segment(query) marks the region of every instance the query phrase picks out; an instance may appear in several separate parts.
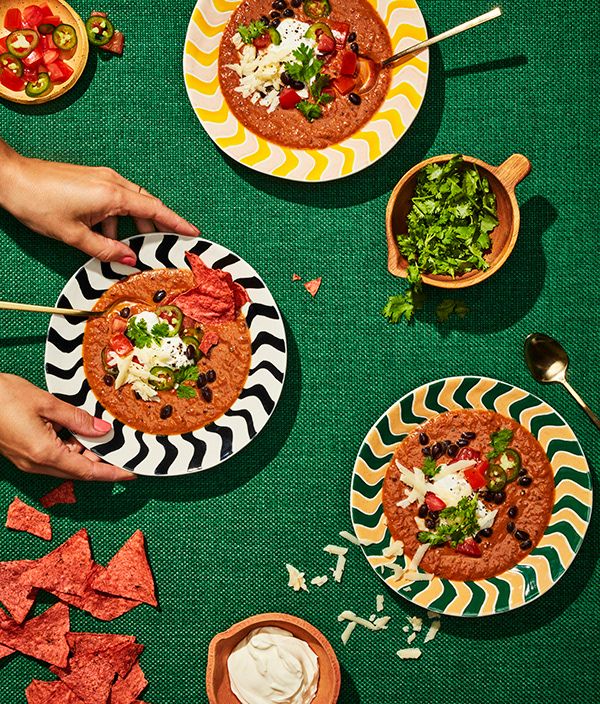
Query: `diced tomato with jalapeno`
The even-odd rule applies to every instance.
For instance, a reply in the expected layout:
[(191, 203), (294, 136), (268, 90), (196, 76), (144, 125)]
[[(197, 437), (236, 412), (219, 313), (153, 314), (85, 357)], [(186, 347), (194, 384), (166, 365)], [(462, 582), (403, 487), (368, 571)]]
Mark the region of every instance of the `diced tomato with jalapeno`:
[(485, 473), (489, 466), (489, 462), (485, 457), (484, 459), (479, 460), (475, 466), (465, 470), (464, 473), (465, 478), (469, 483), (471, 487), (474, 491), (478, 491), (487, 485)]
[(343, 22), (339, 22), (328, 20), (328, 23), (332, 31), (333, 35), (336, 45), (336, 49), (340, 50), (343, 49), (346, 43), (348, 35), (350, 31), (350, 24)]
[(134, 348), (132, 342), (122, 333), (115, 333), (110, 339), (109, 344), (111, 349), (119, 356), (123, 357), (130, 353)]
[(0, 75), (0, 84), (9, 89), (15, 91), (22, 91), (25, 86), (25, 82), (22, 77), (15, 75), (13, 72), (6, 68), (5, 67)]
[[(29, 27), (38, 27), (42, 22), (44, 18), (44, 12), (39, 6), (35, 5), (31, 5), (26, 7), (23, 11), (23, 22)], [(49, 11), (48, 14), (52, 14)]]
[(326, 33), (323, 32), (319, 35), (317, 47), (318, 52), (323, 53), (333, 53), (336, 49), (336, 45), (335, 40)]
[(54, 26), (55, 27), (59, 26), (61, 23), (61, 18), (55, 15), (50, 14), (47, 16), (45, 16), (40, 24), (40, 26), (45, 24), (49, 24)]
[(20, 9), (16, 8), (10, 8), (6, 13), (4, 19), (4, 27), (11, 32), (20, 29), (22, 25), (22, 17)]
[(287, 87), (280, 94), (279, 98), (280, 106), (284, 109), (291, 109), (296, 107), (296, 106), (302, 99), (299, 95), (294, 89)]
[(42, 53), (38, 49), (34, 49), (29, 55), (22, 59), (22, 62), (25, 67), (31, 69), (36, 67), (40, 65), (44, 58)]
[(480, 548), (476, 541), (472, 538), (468, 538), (463, 542), (461, 543), (455, 548), (456, 552), (472, 557), (481, 557), (482, 553)]
[(70, 66), (59, 59), (48, 66), (48, 72), (53, 83), (60, 84), (68, 80), (73, 73), (73, 70)]
[(356, 82), (354, 78), (346, 76), (339, 76), (332, 81), (332, 85), (340, 95), (344, 96), (350, 93), (355, 88)]
[(430, 511), (440, 511), (447, 507), (444, 501), (443, 501), (432, 492), (427, 492), (425, 495), (425, 503)]
[(265, 33), (258, 37), (254, 39), (252, 43), (256, 49), (263, 49), (267, 47), (271, 44), (271, 38), (268, 32)]

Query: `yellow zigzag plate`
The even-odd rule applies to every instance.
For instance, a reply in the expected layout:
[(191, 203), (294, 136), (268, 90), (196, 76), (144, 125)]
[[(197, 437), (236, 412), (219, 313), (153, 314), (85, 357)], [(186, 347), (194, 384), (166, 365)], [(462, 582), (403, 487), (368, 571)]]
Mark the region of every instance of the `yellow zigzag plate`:
[[(288, 148), (266, 141), (243, 126), (230, 111), (221, 90), (218, 77), (218, 56), (220, 39), (232, 13), (239, 4), (239, 0), (198, 0), (190, 21), (186, 38), (183, 61), (184, 78), (189, 99), (196, 114), (207, 133), (222, 151), (235, 160), (259, 172), (289, 180), (313, 182), (334, 180), (357, 172), (372, 164), (392, 149), (409, 128), (421, 107), (426, 90), (429, 66), (428, 49), (394, 69), (389, 92), (380, 109), (361, 130), (342, 142), (322, 150), (303, 150)], [(425, 22), (415, 0), (370, 0), (386, 24), (394, 47), (397, 51), (427, 38)]]
[[(493, 379), (472, 376), (448, 378), (426, 384), (407, 394), (386, 411), (368, 433), (358, 453), (352, 478), (351, 511), (355, 533), (371, 566), (391, 589), (419, 606), (451, 616), (486, 616), (505, 612), (527, 604), (549, 590), (570, 566), (581, 545), (591, 517), (592, 489), (589, 469), (582, 450), (573, 432), (561, 416), (543, 401), (522, 389)], [(495, 411), (518, 421), (538, 439), (551, 463), (555, 482), (555, 503), (548, 527), (538, 545), (516, 566), (490, 579), (463, 582), (435, 577), (430, 581), (399, 582), (382, 553), (390, 544), (391, 536), (387, 527), (382, 504), (383, 483), (387, 467), (397, 447), (406, 435), (422, 423), (442, 412), (470, 408)], [(396, 560), (401, 568), (406, 567), (405, 557)]]

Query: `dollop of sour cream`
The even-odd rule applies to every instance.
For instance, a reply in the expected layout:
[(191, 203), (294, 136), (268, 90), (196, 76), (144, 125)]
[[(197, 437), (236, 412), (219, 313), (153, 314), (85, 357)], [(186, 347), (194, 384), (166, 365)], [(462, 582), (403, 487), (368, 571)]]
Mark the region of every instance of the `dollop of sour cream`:
[(235, 647), (228, 659), (228, 668), (231, 690), (242, 704), (308, 704), (316, 697), (319, 675), (318, 658), (306, 642), (293, 636), (290, 632), (276, 627), (261, 627), (253, 630)]

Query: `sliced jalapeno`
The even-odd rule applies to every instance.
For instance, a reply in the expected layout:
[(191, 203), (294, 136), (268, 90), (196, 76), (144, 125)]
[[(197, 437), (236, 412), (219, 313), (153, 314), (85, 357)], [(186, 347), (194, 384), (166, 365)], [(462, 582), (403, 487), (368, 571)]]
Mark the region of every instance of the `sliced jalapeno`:
[(194, 361), (198, 361), (202, 355), (199, 348), (200, 344), (197, 338), (191, 335), (187, 335), (182, 337), (182, 341), (186, 348), (186, 355), (187, 353), (187, 349), (191, 346), (194, 350), (194, 355), (193, 357)]
[(512, 482), (517, 478), (522, 465), (522, 461), (519, 452), (509, 447), (503, 454), (500, 459), (500, 464), (505, 471), (507, 478), (507, 482)]
[(48, 73), (40, 73), (35, 82), (29, 82), (26, 84), (25, 91), (29, 97), (37, 97), (47, 92), (51, 86), (50, 78)]
[(491, 464), (485, 472), (486, 484), (488, 489), (493, 492), (499, 492), (504, 488), (507, 482), (507, 475), (503, 468), (497, 464)]
[(70, 25), (64, 24), (60, 24), (53, 31), (52, 36), (54, 43), (58, 49), (68, 51), (76, 47), (77, 43), (77, 35), (75, 29)]
[(20, 77), (23, 73), (23, 65), (20, 59), (7, 52), (0, 55), (0, 69), (7, 69), (16, 76)]
[(183, 322), (183, 313), (177, 306), (171, 305), (167, 305), (158, 307), (155, 312), (159, 319), (168, 323), (170, 327), (166, 337), (173, 337), (180, 332)]
[(328, 0), (304, 0), (303, 7), (304, 12), (310, 19), (318, 19), (329, 16), (331, 9), (330, 4)]
[(319, 22), (313, 23), (305, 33), (305, 38), (317, 40), (319, 32), (327, 35), (332, 39), (334, 39), (333, 33), (328, 25), (324, 22)]
[(39, 34), (34, 30), (30, 29), (14, 30), (6, 39), (6, 44), (8, 52), (14, 56), (20, 59), (27, 57), (37, 46), (39, 41)]
[(114, 27), (111, 21), (107, 18), (100, 16), (91, 16), (86, 22), (86, 30), (89, 42), (95, 46), (103, 46), (109, 43), (114, 34)]
[(195, 338), (199, 345), (200, 341), (201, 342), (204, 335), (204, 331), (198, 327), (193, 328), (189, 328), (185, 330), (185, 335)]
[(110, 365), (108, 361), (108, 348), (104, 347), (101, 352), (101, 360), (104, 371), (112, 376), (118, 376), (118, 369), (117, 365)]
[(273, 27), (268, 27), (267, 31), (270, 37), (271, 41), (273, 45), (279, 45), (281, 42), (281, 36), (277, 30)]
[(149, 374), (156, 379), (150, 379), (149, 382), (156, 390), (160, 391), (173, 389), (175, 384), (175, 374), (173, 370), (167, 367), (156, 366), (151, 369)]

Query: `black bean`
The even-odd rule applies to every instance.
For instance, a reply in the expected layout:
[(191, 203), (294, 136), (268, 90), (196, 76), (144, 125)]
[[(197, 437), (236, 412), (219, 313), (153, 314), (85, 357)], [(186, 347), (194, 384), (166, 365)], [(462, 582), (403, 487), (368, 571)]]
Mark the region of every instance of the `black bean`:
[(509, 521), (507, 524), (506, 528), (508, 533), (513, 533), (515, 529), (515, 524), (513, 521)]
[(436, 526), (436, 522), (428, 518), (428, 519), (425, 520), (425, 526), (431, 530), (435, 528)]
[(299, 8), (302, 4), (302, 0), (291, 0), (291, 6), (295, 8)]
[(204, 400), (209, 403), (212, 401), (213, 395), (212, 391), (209, 386), (205, 386), (201, 388), (201, 393)]
[(519, 478), (518, 483), (521, 486), (527, 487), (531, 485), (532, 481), (533, 481), (531, 477), (527, 475), (526, 475)]
[(468, 440), (472, 440), (476, 438), (476, 433), (471, 431), (466, 431), (462, 433), (462, 437)]
[(161, 302), (166, 296), (166, 291), (164, 290), (159, 290), (154, 294), (153, 299), (153, 301), (157, 303)]
[(114, 382), (114, 377), (109, 374), (106, 374), (103, 378), (104, 383), (108, 386), (113, 386)]
[(198, 376), (197, 383), (197, 387), (199, 388), (203, 388), (207, 383), (207, 376), (204, 372), (200, 372)]
[(447, 452), (448, 456), (453, 458), (454, 457), (458, 454), (459, 449), (457, 445), (456, 444), (452, 444), (448, 447)]
[(264, 15), (260, 17), (260, 21), (264, 23), (266, 25), (268, 25), (270, 21), (269, 17), (265, 15)]
[(292, 79), (290, 82), (290, 87), (297, 91), (304, 89), (305, 85), (302, 81)]
[(161, 409), (160, 414), (160, 418), (163, 419), (167, 419), (172, 415), (173, 407), (170, 405), (166, 405)]
[(291, 78), (287, 71), (283, 71), (285, 72), (282, 72), (280, 78), (281, 82), (285, 85), (289, 85), (292, 79)]
[(480, 531), (480, 535), (487, 538), (491, 536), (493, 533), (493, 529), (490, 527), (483, 529)]
[(422, 431), (419, 435), (419, 443), (422, 445), (428, 445), (429, 443), (429, 438), (427, 434), (423, 432)]
[(294, 13), (295, 14), (293, 10), (289, 8), (285, 8), (282, 13), (283, 17), (289, 18), (294, 17)]
[(186, 349), (185, 354), (188, 359), (193, 360), (195, 357), (196, 353), (196, 349), (193, 344), (189, 344)]
[(482, 498), (486, 501), (490, 502), (494, 501), (494, 496), (495, 496), (494, 492), (492, 492), (488, 490), (486, 490), (483, 494)]
[(136, 391), (134, 391), (134, 396), (136, 399), (137, 400), (142, 400), (142, 398), (140, 394)]
[(516, 530), (514, 534), (515, 538), (519, 541), (523, 541), (528, 540), (530, 536), (529, 535), (527, 531), (520, 530)]
[(451, 443), (451, 441), (447, 439), (442, 442), (442, 445), (445, 451), (447, 450)]
[(206, 372), (207, 383), (212, 383), (216, 381), (217, 375), (216, 371), (212, 369), (211, 369)]
[(527, 550), (531, 548), (532, 546), (532, 541), (529, 539), (526, 540), (520, 543), (520, 548), (523, 550)]
[(519, 476), (526, 476), (527, 474), (527, 469), (523, 468), (522, 467), (519, 471)]
[(361, 104), (362, 100), (360, 96), (356, 93), (351, 92), (348, 96), (348, 100), (354, 105), (357, 106)]
[(428, 513), (428, 509), (426, 505), (427, 504), (423, 504), (419, 507), (418, 512), (418, 517), (423, 518), (427, 517)]
[(422, 448), (422, 454), (427, 457), (431, 456), (431, 449), (428, 445), (427, 447)]
[(129, 318), (131, 312), (129, 307), (124, 307), (120, 312), (120, 316), (126, 319)]
[(480, 543), (482, 542), (482, 538), (480, 534), (479, 533), (474, 536), (473, 537), (473, 538), (476, 543)]
[(272, 28), (276, 28), (278, 27), (280, 23), (280, 19), (279, 18), (275, 18), (271, 20), (270, 25)]
[(458, 439), (456, 443), (458, 447), (464, 447), (468, 446), (469, 442), (467, 439), (461, 437), (461, 438)]
[(443, 448), (441, 444), (442, 443), (437, 442), (432, 446), (431, 451), (431, 455), (434, 460), (437, 460), (443, 453)]
[(351, 50), (355, 53), (358, 54), (359, 52), (359, 47), (358, 43), (354, 42), (352, 42), (350, 46)]
[(272, 8), (275, 10), (280, 10), (278, 11), (284, 10), (288, 3), (283, 0), (275, 0), (272, 4)]
[(516, 517), (518, 514), (518, 508), (515, 506), (511, 506), (508, 510), (508, 512), (507, 513), (510, 518), (516, 518)]
[(272, 19), (276, 19), (281, 17), (281, 13), (277, 11), (274, 10), (269, 13), (270, 18)]
[(498, 505), (500, 505), (505, 501), (506, 497), (506, 495), (504, 491), (499, 491), (501, 492), (495, 492), (494, 495), (493, 502)]
[(352, 32), (348, 34), (347, 41), (349, 43), (355, 42), (357, 36), (356, 32)]

